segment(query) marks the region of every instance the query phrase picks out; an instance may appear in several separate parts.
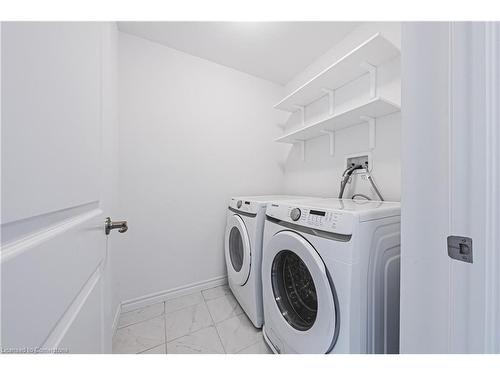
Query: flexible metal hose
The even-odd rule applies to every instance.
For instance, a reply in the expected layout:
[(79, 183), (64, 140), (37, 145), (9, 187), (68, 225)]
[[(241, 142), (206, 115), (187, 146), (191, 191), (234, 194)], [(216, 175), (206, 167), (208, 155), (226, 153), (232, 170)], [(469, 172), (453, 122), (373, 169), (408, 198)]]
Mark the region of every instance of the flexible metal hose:
[(343, 178), (341, 182), (341, 185), (339, 194), (338, 198), (341, 199), (343, 198), (344, 191), (348, 181), (353, 172), (358, 169), (363, 169), (362, 165), (357, 164), (347, 168), (343, 173)]
[(367, 176), (367, 177), (373, 188), (375, 192), (378, 196), (380, 200), (380, 201), (384, 201), (384, 200), (381, 194), (375, 184), (371, 175), (368, 170), (368, 168), (365, 168)]

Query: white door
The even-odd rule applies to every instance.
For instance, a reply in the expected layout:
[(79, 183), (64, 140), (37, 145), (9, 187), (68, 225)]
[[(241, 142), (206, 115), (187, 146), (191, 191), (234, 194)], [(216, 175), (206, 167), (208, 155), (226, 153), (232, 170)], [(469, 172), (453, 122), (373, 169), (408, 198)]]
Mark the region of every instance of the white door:
[[(424, 23), (403, 23), (402, 36), (402, 131), (401, 302), (400, 353), (469, 353), (500, 352), (500, 114), (500, 25), (496, 23)], [(447, 238), (452, 235), (472, 238), (472, 263), (454, 259), (448, 255)]]
[(2, 23), (1, 35), (2, 75), (1, 79), (2, 137), (2, 187), (1, 314), (1, 347), (4, 352), (50, 352), (97, 353), (110, 351), (111, 331), (108, 249), (108, 239), (104, 232), (104, 219), (109, 213), (114, 169), (112, 140), (114, 136), (114, 84), (112, 76), (114, 25), (102, 23)]

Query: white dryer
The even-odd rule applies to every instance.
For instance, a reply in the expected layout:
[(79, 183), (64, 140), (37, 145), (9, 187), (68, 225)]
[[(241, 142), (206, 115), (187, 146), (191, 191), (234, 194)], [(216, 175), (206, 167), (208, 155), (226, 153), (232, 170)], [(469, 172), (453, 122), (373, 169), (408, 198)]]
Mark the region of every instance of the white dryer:
[(291, 196), (254, 196), (252, 197), (235, 197), (230, 199), (227, 215), (227, 222), (225, 236), (225, 257), (228, 276), (228, 283), (231, 290), (248, 317), (257, 328), (262, 327), (263, 319), (261, 269), (262, 251), (262, 242), (267, 202), (284, 200), (293, 201), (306, 198)]
[(298, 202), (274, 202), (268, 205), (264, 235), (264, 244), (262, 266), (264, 321), (264, 336), (271, 349), (278, 353), (397, 353), (399, 349), (399, 280), (400, 258), (400, 203), (336, 199), (317, 199)]

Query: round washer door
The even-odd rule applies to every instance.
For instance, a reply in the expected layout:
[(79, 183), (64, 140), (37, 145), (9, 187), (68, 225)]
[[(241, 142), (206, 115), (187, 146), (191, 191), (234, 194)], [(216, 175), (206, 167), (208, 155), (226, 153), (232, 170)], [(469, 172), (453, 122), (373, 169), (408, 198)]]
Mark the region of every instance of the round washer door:
[(250, 273), (251, 261), (251, 252), (249, 236), (245, 224), (239, 215), (232, 215), (229, 219), (227, 224), (225, 238), (225, 255), (229, 278), (238, 285), (244, 285), (247, 281)]
[(281, 231), (272, 237), (266, 246), (264, 253), (263, 268), (263, 287), (266, 288), (264, 304), (271, 318), (270, 322), (266, 321), (281, 341), (298, 353), (328, 353), (334, 346), (338, 335), (339, 327), (337, 300), (334, 288), (330, 281), (326, 267), (319, 255), (309, 242), (295, 232), (287, 231)]

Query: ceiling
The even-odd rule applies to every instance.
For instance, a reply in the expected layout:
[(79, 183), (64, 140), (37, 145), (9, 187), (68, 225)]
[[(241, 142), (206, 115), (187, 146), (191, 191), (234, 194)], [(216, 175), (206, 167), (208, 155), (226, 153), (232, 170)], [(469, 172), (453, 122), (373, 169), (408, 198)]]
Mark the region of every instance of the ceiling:
[(167, 46), (217, 63), (282, 85), (287, 83), (317, 58), (323, 54), (361, 23), (353, 22), (119, 22), (118, 26), (120, 31), (138, 36)]

